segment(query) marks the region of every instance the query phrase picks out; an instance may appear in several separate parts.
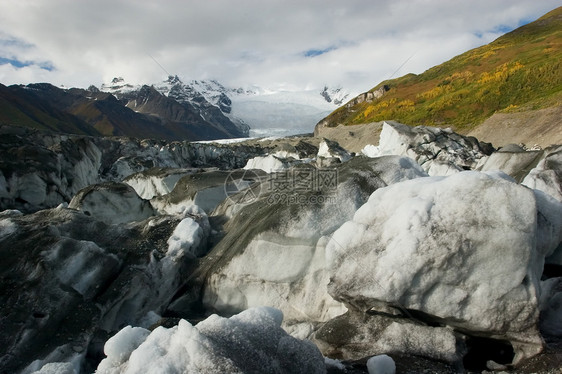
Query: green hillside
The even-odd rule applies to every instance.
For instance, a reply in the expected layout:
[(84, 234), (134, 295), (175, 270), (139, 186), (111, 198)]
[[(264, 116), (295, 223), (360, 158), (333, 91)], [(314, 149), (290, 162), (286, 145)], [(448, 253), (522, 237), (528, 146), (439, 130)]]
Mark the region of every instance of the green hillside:
[(351, 125), (392, 119), (409, 125), (448, 126), (466, 133), (496, 112), (509, 112), (538, 109), (562, 105), (562, 6), (533, 22), (504, 35), (489, 44), (464, 53), (419, 75), (410, 74), (400, 78), (384, 81), (372, 89), (369, 93), (385, 92), (381, 97), (374, 98), (366, 93), (354, 99), (328, 116), (318, 125), (332, 127), (340, 124)]

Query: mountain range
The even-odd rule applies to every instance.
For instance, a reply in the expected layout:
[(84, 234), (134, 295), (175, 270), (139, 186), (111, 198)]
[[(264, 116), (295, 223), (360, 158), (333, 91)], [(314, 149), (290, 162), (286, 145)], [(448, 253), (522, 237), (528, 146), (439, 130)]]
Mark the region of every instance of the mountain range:
[[(203, 96), (194, 96), (187, 100), (177, 90), (173, 90), (167, 95), (159, 91), (153, 86), (144, 85), (134, 90), (128, 90), (117, 96), (110, 92), (104, 92), (93, 86), (86, 89), (71, 88), (66, 90), (46, 83), (25, 85), (16, 85), (7, 87), (0, 84), (0, 123), (41, 129), (56, 132), (102, 136), (126, 136), (140, 138), (151, 138), (169, 140), (199, 140), (241, 137), (248, 136), (248, 126), (235, 123), (226, 117), (219, 108), (206, 101)], [(118, 79), (113, 82), (118, 83)]]
[[(386, 120), (394, 120), (410, 125), (425, 125), (451, 128), (465, 134), (477, 132), (480, 139), (497, 142), (522, 139), (518, 135), (525, 132), (528, 141), (535, 139), (554, 142), (561, 141), (560, 120), (562, 112), (562, 6), (552, 11), (535, 21), (509, 32), (489, 44), (474, 49), (453, 58), (418, 75), (408, 74), (399, 78), (383, 81), (372, 89), (354, 98), (317, 124), (316, 133), (321, 133), (322, 128), (363, 124)], [(545, 124), (530, 130), (529, 120)]]
[(193, 80), (185, 84), (178, 76), (169, 76), (165, 81), (149, 85), (131, 84), (119, 77), (97, 88), (94, 84), (87, 89), (56, 87), (47, 83), (6, 86), (0, 84), (0, 124), (15, 125), (56, 132), (98, 136), (123, 136), (169, 140), (207, 140), (246, 137), (250, 135), (250, 125), (254, 135), (271, 135), (277, 129), (281, 129), (280, 135), (310, 132), (316, 122), (327, 115), (345, 100), (348, 94), (340, 88), (294, 92), (272, 91), (257, 87), (245, 88), (227, 88), (215, 80)]

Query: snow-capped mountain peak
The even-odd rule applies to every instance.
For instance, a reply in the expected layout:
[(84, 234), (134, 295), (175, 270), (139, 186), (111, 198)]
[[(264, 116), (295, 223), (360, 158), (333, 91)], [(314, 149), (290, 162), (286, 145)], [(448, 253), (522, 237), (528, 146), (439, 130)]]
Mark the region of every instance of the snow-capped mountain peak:
[(106, 83), (102, 84), (100, 90), (103, 92), (107, 92), (116, 95), (126, 93), (140, 89), (141, 85), (134, 85), (126, 82), (123, 77), (114, 77), (110, 83)]
[[(150, 85), (161, 94), (175, 100), (180, 103), (187, 103), (204, 113), (209, 113), (217, 108), (242, 130), (247, 131), (249, 125), (254, 130), (263, 129), (266, 135), (275, 131), (285, 135), (312, 131), (316, 123), (345, 102), (351, 94), (340, 87), (331, 87), (325, 86), (321, 89), (310, 89), (298, 91), (279, 89), (274, 89), (252, 85), (245, 87), (233, 88), (227, 87), (215, 80), (191, 80), (186, 83), (176, 75), (170, 75), (163, 81)], [(120, 77), (114, 79), (109, 83), (101, 86), (101, 90), (121, 97), (139, 89), (143, 86), (128, 84), (124, 79)]]

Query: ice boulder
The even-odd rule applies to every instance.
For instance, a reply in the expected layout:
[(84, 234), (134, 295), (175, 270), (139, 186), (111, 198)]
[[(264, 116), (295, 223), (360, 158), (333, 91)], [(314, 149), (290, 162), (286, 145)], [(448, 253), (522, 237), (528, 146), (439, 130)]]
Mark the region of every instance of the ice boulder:
[(412, 127), (392, 121), (385, 121), (383, 125), (379, 143), (379, 150), (381, 155), (400, 155), (410, 157), (420, 164), (425, 171), (432, 175), (441, 175), (442, 171), (448, 174), (457, 171), (475, 168), (478, 164), (479, 160), (492, 153), (493, 149), (490, 144), (479, 142), (476, 138), (463, 136), (455, 133), (451, 130), (424, 126)]
[(97, 374), (140, 373), (162, 372), (171, 373), (203, 373), (207, 374), (240, 373), (318, 374), (326, 372), (324, 358), (312, 343), (291, 338), (280, 326), (283, 318), (281, 311), (272, 308), (262, 307), (247, 310), (230, 318), (224, 318), (213, 315), (194, 326), (182, 319), (177, 326), (167, 329), (161, 326), (150, 332), (145, 329), (126, 327), (107, 342), (104, 349), (107, 357), (98, 365)]
[(344, 162), (348, 160), (351, 156), (347, 150), (340, 146), (337, 142), (324, 138), (320, 144), (319, 143), (319, 148), (317, 156), (320, 157), (328, 157), (339, 158), (340, 162)]
[(428, 358), (453, 365), (460, 363), (467, 350), (464, 340), (456, 335), (452, 328), (426, 326), (417, 321), (400, 316), (387, 314), (371, 310), (367, 312), (351, 308), (347, 312), (323, 324), (314, 332), (312, 339), (324, 355), (331, 357), (339, 357), (348, 360), (359, 360), (367, 356), (386, 354), (397, 354)]
[(183, 214), (195, 205), (209, 214), (219, 204), (233, 194), (247, 189), (251, 186), (260, 181), (261, 175), (267, 174), (259, 170), (235, 170), (230, 172), (217, 170), (209, 170), (183, 176), (176, 184), (174, 188), (170, 193), (156, 197), (151, 200), (151, 204), (162, 214)]
[[(514, 363), (542, 351), (542, 340), (537, 327), (539, 313), (540, 281), (545, 257), (554, 251), (556, 242), (560, 243), (561, 227), (547, 218), (562, 215), (562, 205), (552, 200), (537, 199), (533, 191), (517, 184), (505, 174), (489, 174), (477, 172), (462, 172), (448, 177), (419, 178), (376, 190), (355, 214), (353, 220), (346, 222), (334, 233), (326, 249), (331, 274), (329, 292), (333, 297), (359, 310), (371, 310), (392, 314), (402, 314), (405, 310), (414, 311), (417, 317), (431, 324), (435, 323), (451, 326), (468, 334), (510, 341), (515, 351)], [(538, 239), (539, 234), (549, 231), (549, 240)], [(547, 214), (538, 211), (547, 205)]]
[(516, 145), (509, 145), (498, 150), (487, 157), (480, 159), (476, 170), (483, 171), (501, 171), (513, 177), (516, 181), (521, 182), (527, 175), (537, 164), (544, 156), (544, 151), (528, 151)]
[(290, 164), (287, 160), (283, 158), (278, 155), (269, 155), (265, 156), (259, 156), (249, 159), (247, 163), (243, 168), (247, 170), (252, 170), (256, 169), (265, 171), (266, 173), (270, 173), (283, 170), (289, 168)]
[(156, 196), (161, 196), (171, 192), (181, 177), (191, 174), (197, 171), (197, 169), (180, 169), (158, 168), (152, 168), (145, 171), (131, 175), (124, 179), (124, 182), (133, 187), (139, 196), (144, 199), (151, 199)]
[[(352, 218), (356, 210), (365, 202), (374, 190), (400, 181), (427, 176), (415, 162), (408, 158), (395, 156), (386, 156), (378, 158), (356, 157), (331, 169), (317, 169), (311, 165), (304, 165), (290, 170), (289, 174), (271, 175), (271, 179), (262, 181), (262, 194), (254, 201), (235, 210), (237, 194), (232, 196), (215, 210), (215, 214), (225, 217), (233, 214), (224, 226), (225, 236), (202, 261), (193, 280), (203, 283), (203, 302), (210, 309), (223, 314), (236, 313), (251, 307), (266, 305), (282, 310), (285, 317), (284, 326), (292, 334), (302, 337), (309, 336), (316, 322), (324, 322), (346, 311), (342, 304), (333, 300), (327, 293), (328, 275), (326, 271), (325, 248), (328, 236), (346, 221)], [(287, 189), (284, 182), (292, 182), (298, 176), (306, 177), (311, 184), (307, 188)], [(193, 284), (191, 290), (199, 286)]]
[(123, 183), (107, 182), (89, 186), (79, 191), (77, 195), (70, 201), (69, 208), (82, 211), (85, 215), (90, 216), (97, 220), (112, 224), (117, 224), (144, 220), (156, 214), (149, 201), (140, 198), (132, 187)]
[(63, 367), (71, 362), (77, 373), (79, 368), (99, 363), (86, 356), (86, 352), (101, 353), (107, 334), (114, 334), (126, 325), (149, 326), (159, 319), (172, 299), (186, 284), (195, 260), (191, 257), (205, 252), (210, 227), (206, 215), (192, 211), (188, 217), (160, 216), (125, 224), (107, 224), (73, 209), (57, 208), (24, 215), (12, 210), (0, 213), (0, 276), (7, 292), (3, 292), (0, 307), (0, 371), (8, 373), (30, 373), (35, 371), (64, 373)]
[(204, 230), (200, 225), (200, 224), (190, 217), (186, 217), (177, 225), (168, 241), (168, 250), (166, 254), (168, 256), (174, 261), (178, 261), (185, 256), (192, 258), (205, 254), (203, 250), (206, 247), (200, 245), (205, 235)]
[(544, 150), (545, 156), (528, 174), (523, 180), (522, 184), (534, 189), (538, 189), (548, 194), (562, 202), (562, 145)]
[(99, 181), (99, 170), (101, 165), (102, 151), (94, 143), (94, 139), (85, 137), (80, 142), (68, 136), (43, 133), (36, 130), (7, 126), (1, 126), (0, 131), (0, 210), (16, 208), (25, 212), (31, 212), (55, 206), (68, 200), (82, 188)]

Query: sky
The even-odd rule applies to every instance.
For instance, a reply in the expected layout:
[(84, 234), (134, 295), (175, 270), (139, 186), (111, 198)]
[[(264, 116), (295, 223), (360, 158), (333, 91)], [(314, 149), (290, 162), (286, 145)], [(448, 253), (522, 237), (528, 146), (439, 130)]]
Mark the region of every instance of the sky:
[(366, 92), (383, 80), (409, 73), (420, 73), (465, 51), (490, 42), (506, 32), (532, 21), (562, 4), (559, 0), (301, 0), (174, 0), (152, 1), (128, 0), (0, 0), (0, 83), (7, 85), (48, 82), (58, 86), (77, 87), (98, 86), (120, 75), (129, 83), (154, 83), (164, 80), (168, 74), (177, 75), (184, 80), (215, 79), (229, 87), (246, 87), (257, 86), (274, 90), (295, 90), (318, 89), (324, 86), (342, 87), (352, 93)]

